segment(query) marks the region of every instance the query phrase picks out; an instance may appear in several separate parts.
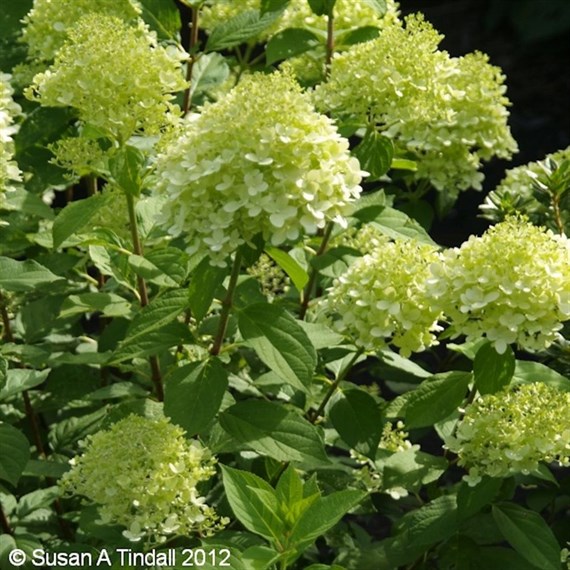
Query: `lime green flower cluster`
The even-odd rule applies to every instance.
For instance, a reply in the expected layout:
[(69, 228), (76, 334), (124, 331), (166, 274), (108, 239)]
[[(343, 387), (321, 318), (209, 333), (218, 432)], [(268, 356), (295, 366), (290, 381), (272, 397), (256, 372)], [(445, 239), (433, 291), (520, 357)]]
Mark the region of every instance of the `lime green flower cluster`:
[(395, 425), (390, 422), (386, 423), (383, 429), (381, 438), (379, 448), (395, 453), (407, 450), (413, 447), (411, 442), (407, 439), (409, 434), (405, 429), (404, 423), (402, 421), (398, 421)]
[(141, 12), (140, 6), (136, 0), (75, 0), (71, 3), (67, 0), (34, 0), (33, 7), (23, 20), (22, 40), (28, 45), (29, 58), (46, 62), (53, 60), (57, 52), (65, 42), (69, 29), (83, 16), (90, 13), (99, 13), (113, 16), (130, 23), (134, 23)]
[(203, 251), (208, 253), (213, 264), (224, 266), (227, 258), (237, 247), (260, 233), (274, 245), (298, 238), (302, 232), (313, 233), (330, 219), (346, 226), (343, 215), (349, 204), (360, 195), (361, 170), (358, 161), (350, 156), (347, 142), (337, 131), (331, 119), (314, 111), (309, 98), (289, 74), (275, 73), (270, 75), (258, 74), (247, 77), (223, 99), (203, 107), (201, 115), (190, 115), (179, 137), (172, 140), (157, 158), (155, 187), (167, 198), (159, 221), (171, 235), (188, 234), (188, 252)]
[(342, 246), (349, 247), (358, 251), (365, 255), (371, 253), (376, 249), (385, 245), (391, 240), (376, 226), (372, 223), (368, 223), (359, 228), (351, 227), (331, 241), (331, 246)]
[(432, 303), (446, 314), (456, 336), (464, 334), (471, 340), (486, 336), (502, 354), (508, 345), (515, 343), (526, 350), (535, 351), (544, 350), (556, 339), (564, 321), (570, 319), (570, 240), (531, 224), (521, 217), (511, 217), (493, 227), (480, 237), (473, 236), (459, 248), (450, 249), (444, 252), (441, 262), (431, 265), (432, 276), (428, 281), (428, 293), (433, 299)]
[(466, 480), (474, 486), (484, 474), (493, 477), (506, 477), (516, 473), (527, 474), (537, 469), (540, 462), (556, 462), (565, 467), (570, 467), (570, 428), (568, 421), (570, 414), (570, 393), (561, 391), (540, 382), (506, 388), (495, 394), (484, 395), (468, 407), (454, 437), (447, 440), (447, 447), (459, 455), (459, 464), (470, 469)]
[(69, 106), (77, 109), (80, 120), (97, 128), (110, 138), (121, 143), (136, 133), (155, 134), (179, 115), (179, 108), (172, 104), (172, 93), (184, 89), (186, 85), (181, 68), (182, 53), (175, 48), (169, 50), (158, 45), (156, 37), (142, 21), (132, 27), (116, 17), (96, 13), (84, 16), (68, 33), (68, 40), (58, 52), (54, 63), (46, 72), (37, 74), (32, 85), (26, 92), (27, 97), (46, 106)]
[(247, 269), (248, 274), (256, 278), (260, 285), (262, 292), (270, 301), (279, 296), (286, 294), (290, 290), (291, 281), (287, 274), (266, 254), (262, 254), (257, 262)]
[(70, 179), (78, 179), (84, 176), (100, 172), (104, 169), (107, 154), (96, 139), (79, 136), (63, 138), (48, 146), (49, 150), (54, 154), (53, 163), (68, 171)]
[(14, 147), (13, 136), (17, 131), (17, 125), (14, 124), (14, 118), (18, 116), (21, 112), (20, 106), (14, 102), (12, 97), (13, 91), (10, 81), (11, 77), (9, 74), (0, 73), (0, 199), (3, 192), (11, 189), (14, 182), (21, 180), (21, 173), (16, 163), (13, 159), (14, 155)]
[[(543, 160), (529, 163), (508, 170), (504, 178), (500, 183), (485, 199), (484, 203), (480, 207), (486, 217), (495, 221), (503, 220), (505, 216), (516, 213), (527, 215), (535, 223), (547, 223), (551, 217), (549, 213), (549, 205), (538, 200), (536, 196), (535, 182), (538, 177), (545, 175), (548, 170), (548, 165), (552, 163), (559, 165), (564, 161), (570, 160), (570, 147), (547, 155)], [(562, 216), (566, 221), (570, 221), (567, 212), (563, 211)]]
[(114, 424), (111, 428), (88, 437), (85, 450), (82, 455), (71, 460), (72, 469), (64, 475), (60, 484), (65, 492), (84, 496), (97, 505), (105, 523), (116, 524), (127, 527), (123, 534), (131, 540), (136, 541), (143, 539), (150, 542), (161, 542), (172, 536), (198, 533), (203, 536), (209, 536), (226, 524), (227, 520), (220, 520), (197, 491), (196, 485), (211, 478), (214, 474), (215, 459), (196, 441), (189, 442), (184, 436), (184, 431), (166, 419), (152, 420), (134, 415), (130, 415)]
[(389, 342), (399, 348), (401, 354), (406, 357), (436, 343), (434, 332), (442, 329), (437, 324), (439, 311), (432, 307), (426, 293), (425, 285), (430, 273), (430, 264), (439, 260), (436, 247), (411, 240), (399, 240), (386, 243), (369, 254), (356, 260), (340, 278), (336, 279), (326, 301), (327, 309), (340, 317), (333, 323), (337, 330), (354, 338), (357, 345), (369, 350), (384, 349)]
[[(388, 22), (398, 21), (398, 3), (394, 0), (387, 0), (387, 9), (384, 16), (380, 16), (370, 3), (362, 0), (337, 0), (334, 10), (336, 32), (367, 26), (375, 26), (380, 28)], [(327, 29), (327, 16), (316, 16), (312, 11), (307, 0), (291, 0), (278, 21), (261, 33), (259, 39), (263, 40), (280, 31), (287, 28), (311, 28), (322, 31)], [(211, 6), (203, 7), (201, 18), (201, 25), (207, 30), (211, 30), (231, 18), (247, 10), (260, 10), (261, 0), (242, 0), (238, 3), (233, 0), (220, 0)]]
[(459, 191), (471, 188), (480, 189), (483, 176), (478, 170), (481, 162), (495, 156), (507, 159), (518, 149), (507, 125), (509, 100), (505, 97), (504, 77), (498, 68), (490, 65), (487, 56), (477, 52), (456, 59), (437, 49), (442, 37), (420, 14), (386, 26), (377, 39), (357, 45), (333, 59), (329, 80), (315, 88), (314, 97), (318, 108), (338, 116), (347, 116), (364, 124), (371, 122), (386, 136), (393, 140), (397, 154), (417, 160), (418, 168), (414, 175), (417, 180), (429, 180), (437, 190), (456, 196)]

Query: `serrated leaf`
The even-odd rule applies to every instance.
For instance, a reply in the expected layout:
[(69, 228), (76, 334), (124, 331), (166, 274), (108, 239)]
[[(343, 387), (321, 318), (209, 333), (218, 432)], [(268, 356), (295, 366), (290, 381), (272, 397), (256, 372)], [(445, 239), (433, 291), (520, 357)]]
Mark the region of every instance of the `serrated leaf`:
[(108, 205), (113, 197), (112, 193), (100, 193), (92, 196), (69, 204), (61, 210), (55, 219), (52, 228), (53, 244), (54, 250), (59, 247), (70, 237), (77, 233), (85, 227), (97, 212)]
[(176, 5), (172, 0), (138, 0), (142, 7), (142, 17), (149, 26), (158, 33), (159, 38), (173, 40), (178, 43), (179, 41), (179, 32), (181, 28), (180, 15)]
[(238, 14), (219, 25), (212, 31), (208, 39), (205, 50), (207, 52), (217, 51), (230, 48), (240, 44), (256, 36), (267, 28), (281, 16), (282, 10), (267, 12), (262, 15), (258, 10), (248, 10)]
[(387, 0), (363, 0), (364, 3), (374, 9), (379, 16), (384, 16), (387, 11)]
[(411, 448), (400, 452), (394, 453), (387, 458), (381, 461), (377, 461), (377, 466), (383, 471), (383, 483), (387, 488), (398, 487), (402, 487), (410, 491), (417, 492), (423, 486), (438, 480), (448, 467), (448, 463), (444, 458), (434, 456)]
[(7, 399), (14, 395), (33, 388), (43, 383), (47, 378), (51, 370), (48, 369), (40, 371), (28, 369), (11, 369), (7, 371), (6, 382), (0, 393), (0, 401)]
[(472, 378), (470, 373), (455, 371), (434, 376), (426, 380), (413, 392), (408, 397), (404, 410), (406, 426), (410, 428), (426, 427), (443, 420), (455, 411), (461, 404), (465, 397), (469, 383)]
[(293, 461), (309, 463), (329, 463), (324, 450), (324, 443), (319, 432), (316, 427), (295, 413), (289, 411), (281, 405), (275, 403), (258, 400), (246, 400), (238, 403), (225, 410), (220, 416), (220, 423), (225, 431), (237, 440), (259, 453), (273, 458), (279, 461)]
[(489, 342), (480, 347), (476, 354), (473, 365), (473, 373), (476, 386), (480, 394), (493, 394), (508, 386), (510, 383), (515, 370), (515, 358), (512, 349), (508, 346), (503, 354), (499, 354), (491, 343)]
[(311, 31), (300, 28), (287, 28), (272, 36), (267, 44), (265, 53), (267, 65), (271, 65), (278, 61), (290, 58), (294, 56), (299, 55), (319, 45), (320, 41), (319, 37)]
[(129, 317), (131, 313), (131, 303), (122, 297), (113, 293), (97, 292), (75, 295), (71, 295), (66, 298), (61, 307), (59, 317), (66, 318), (72, 316), (89, 312), (100, 312), (103, 316), (110, 317)]
[(152, 343), (151, 334), (160, 331), (156, 340), (160, 340), (160, 336), (166, 334), (166, 325), (177, 324), (181, 327), (170, 328), (176, 334), (188, 329), (181, 323), (172, 323), (188, 306), (187, 294), (185, 288), (168, 291), (161, 296), (153, 300), (137, 314), (128, 329), (126, 337), (119, 346), (111, 362), (116, 363), (142, 353), (148, 354), (149, 347), (152, 351)]
[(478, 513), (483, 508), (492, 502), (497, 495), (504, 481), (499, 478), (483, 477), (477, 485), (471, 487), (464, 480), (460, 485), (457, 496), (458, 515), (460, 519), (466, 519)]
[(569, 379), (556, 371), (541, 363), (530, 361), (525, 361), (517, 360), (514, 375), (514, 381), (522, 383), (543, 382), (555, 388), (563, 391), (570, 392), (570, 379)]
[(109, 169), (115, 183), (127, 194), (134, 196), (138, 196), (141, 192), (143, 171), (145, 162), (145, 157), (142, 151), (132, 146), (126, 145), (116, 154), (109, 160)]
[(192, 79), (190, 87), (190, 94), (193, 105), (197, 105), (203, 102), (206, 95), (214, 88), (224, 83), (229, 76), (230, 70), (225, 58), (220, 53), (209, 53), (200, 55), (194, 64), (192, 70)]
[(17, 483), (30, 457), (29, 443), (25, 436), (16, 428), (6, 423), (0, 423), (0, 479), (8, 482), (15, 486)]
[(190, 284), (188, 290), (188, 302), (193, 314), (197, 321), (201, 321), (206, 315), (211, 305), (217, 290), (222, 284), (229, 271), (228, 267), (215, 267), (211, 265), (208, 258), (204, 258), (192, 273)]
[[(248, 530), (265, 538), (278, 542), (284, 533), (284, 526), (279, 509), (279, 504), (274, 491), (268, 483), (254, 474), (222, 465), (223, 481), (225, 493), (232, 510), (237, 518)], [(264, 491), (264, 495), (258, 495), (252, 492), (257, 489)]]
[(269, 246), (265, 248), (265, 252), (281, 267), (290, 278), (298, 291), (302, 291), (308, 282), (309, 278), (308, 274), (290, 254), (276, 247)]
[(162, 287), (175, 287), (179, 284), (167, 274), (166, 274), (148, 259), (139, 255), (132, 254), (128, 258), (129, 265), (138, 276), (142, 277), (146, 281)]
[(184, 428), (189, 437), (202, 432), (209, 424), (218, 412), (228, 385), (228, 373), (217, 358), (212, 358), (205, 362), (190, 364), (178, 369), (168, 377), (165, 386), (164, 413), (171, 418), (172, 422)]
[(516, 551), (529, 562), (542, 570), (560, 570), (560, 552), (561, 548), (552, 531), (544, 520), (539, 514), (512, 503), (504, 503), (492, 506), (492, 515), (503, 536)]
[(261, 14), (274, 11), (280, 10), (284, 10), (289, 4), (290, 0), (260, 0), (260, 10)]
[(350, 446), (371, 459), (375, 457), (383, 430), (383, 420), (379, 405), (371, 395), (359, 389), (349, 389), (337, 393), (333, 398), (328, 412), (328, 416), (334, 427), (344, 441)]
[(316, 352), (305, 332), (293, 317), (282, 308), (265, 303), (258, 303), (249, 306), (238, 312), (238, 327), (246, 343), (255, 350), (259, 357), (267, 366), (280, 375), (283, 379), (294, 387), (306, 392), (312, 380), (317, 360)]
[(15, 188), (7, 193), (3, 194), (3, 202), (0, 207), (2, 209), (10, 211), (17, 211), (50, 220), (54, 218), (54, 213), (51, 207), (44, 203), (40, 196), (31, 193), (22, 188)]
[(36, 460), (30, 459), (26, 465), (22, 474), (26, 476), (43, 477), (47, 477), (55, 479), (58, 479), (71, 468), (68, 462), (64, 463), (46, 460)]
[(348, 489), (349, 490), (338, 491), (327, 496), (318, 498), (300, 517), (290, 532), (289, 544), (298, 549), (304, 549), (336, 524), (347, 512), (353, 508), (368, 494), (364, 491)]
[(371, 220), (372, 224), (382, 231), (386, 235), (392, 238), (397, 238), (415, 239), (421, 242), (435, 245), (435, 243), (420, 224), (402, 212), (390, 207), (385, 207), (382, 211)]
[(338, 37), (336, 41), (337, 45), (349, 46), (370, 41), (378, 37), (380, 33), (380, 29), (375, 26), (363, 26), (358, 28), (348, 30), (344, 33), (339, 33)]
[(394, 146), (393, 141), (375, 130), (368, 130), (359, 145), (354, 149), (353, 153), (358, 159), (363, 170), (367, 171), (372, 179), (378, 179), (388, 172), (391, 165), (394, 152)]
[(63, 278), (54, 274), (45, 267), (33, 260), (17, 261), (7, 257), (0, 257), (0, 290), (16, 292), (21, 292), (34, 290), (54, 283), (64, 281)]

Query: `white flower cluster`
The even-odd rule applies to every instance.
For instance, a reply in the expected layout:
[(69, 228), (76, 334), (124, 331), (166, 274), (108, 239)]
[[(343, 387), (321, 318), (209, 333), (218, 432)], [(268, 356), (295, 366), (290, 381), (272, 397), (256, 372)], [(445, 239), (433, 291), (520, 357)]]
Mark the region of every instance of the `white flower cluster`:
[(331, 119), (316, 112), (293, 78), (284, 73), (256, 74), (245, 78), (224, 98), (203, 108), (201, 113), (190, 115), (184, 125), (179, 137), (173, 137), (157, 158), (155, 187), (167, 198), (159, 221), (172, 236), (184, 234), (188, 237), (188, 252), (203, 251), (209, 255), (213, 264), (224, 266), (227, 258), (238, 246), (260, 234), (274, 245), (299, 238), (302, 233), (314, 233), (330, 220), (345, 225), (344, 214), (348, 206), (360, 193), (361, 170), (358, 161), (350, 156), (347, 142), (337, 131)]
[(459, 465), (465, 466), (470, 470), (466, 480), (472, 485), (477, 484), (483, 474), (493, 477), (506, 477), (516, 473), (529, 473), (537, 469), (540, 462), (556, 462), (565, 467), (570, 467), (570, 393), (561, 391), (539, 382), (508, 388), (495, 394), (484, 395), (468, 407), (454, 437), (448, 439), (447, 446), (459, 456)]
[(399, 348), (402, 356), (408, 356), (413, 352), (418, 352), (436, 343), (435, 332), (442, 329), (436, 324), (441, 313), (431, 305), (426, 293), (426, 283), (430, 273), (430, 264), (439, 260), (436, 247), (413, 240), (399, 240), (384, 243), (365, 256), (356, 260), (340, 278), (336, 279), (325, 302), (329, 311), (339, 317), (333, 323), (337, 330), (354, 338), (357, 345), (369, 350), (380, 350), (390, 343)]
[(166, 419), (152, 420), (139, 416), (131, 415), (114, 424), (111, 428), (88, 437), (85, 450), (82, 455), (71, 460), (72, 468), (62, 479), (60, 485), (66, 493), (82, 495), (98, 505), (100, 514), (106, 523), (118, 524), (128, 528), (123, 534), (132, 541), (144, 540), (162, 542), (172, 536), (196, 533), (207, 536), (212, 534), (228, 521), (219, 519), (213, 510), (198, 493), (196, 485), (214, 476), (215, 460), (207, 449), (202, 447), (198, 442), (185, 439), (183, 430)]
[(446, 314), (456, 336), (463, 334), (470, 340), (487, 337), (499, 353), (503, 353), (508, 345), (515, 343), (529, 351), (544, 350), (556, 339), (564, 321), (570, 319), (570, 239), (532, 225), (520, 217), (510, 217), (505, 221), (492, 227), (481, 237), (473, 236), (459, 248), (449, 249), (443, 253), (441, 262), (431, 265), (432, 275), (428, 282), (428, 291), (432, 305)]
[(8, 74), (0, 73), (0, 199), (3, 192), (11, 189), (14, 182), (21, 180), (21, 173), (14, 159), (14, 148), (13, 135), (17, 132), (18, 128), (14, 123), (14, 118), (18, 116), (21, 112), (21, 107), (12, 100), (13, 90), (10, 83), (11, 76)]
[(316, 87), (314, 95), (317, 106), (320, 110), (366, 123), (371, 122), (386, 136), (393, 140), (397, 154), (409, 157), (418, 162), (416, 180), (428, 179), (436, 189), (454, 196), (461, 190), (472, 188), (480, 189), (483, 176), (478, 170), (481, 162), (494, 156), (508, 158), (518, 149), (507, 125), (509, 100), (505, 97), (504, 77), (498, 68), (490, 65), (487, 56), (478, 52), (455, 59), (437, 48), (443, 37), (420, 15), (407, 17), (404, 24), (397, 21), (385, 27), (377, 39), (357, 45), (333, 59), (329, 81)]

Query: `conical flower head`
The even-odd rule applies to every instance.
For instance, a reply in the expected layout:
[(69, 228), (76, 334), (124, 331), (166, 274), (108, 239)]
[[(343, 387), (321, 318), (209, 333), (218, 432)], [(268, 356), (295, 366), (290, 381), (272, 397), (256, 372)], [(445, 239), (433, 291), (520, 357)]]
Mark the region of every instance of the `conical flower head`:
[(173, 535), (188, 535), (194, 533), (210, 535), (221, 526), (214, 512), (200, 495), (196, 487), (198, 483), (210, 479), (215, 473), (214, 465), (215, 461), (208, 450), (195, 441), (187, 441), (182, 429), (170, 423), (167, 419), (153, 420), (133, 414), (113, 424), (111, 428), (88, 437), (83, 454), (72, 460), (72, 468), (61, 481), (61, 486), (66, 492), (84, 496), (97, 505), (104, 521), (126, 527), (125, 536), (134, 541), (142, 539), (160, 542)]
[(30, 58), (47, 62), (53, 60), (57, 52), (62, 46), (67, 38), (68, 32), (81, 17), (89, 13), (99, 13), (116, 17), (126, 22), (134, 22), (141, 13), (140, 5), (134, 0), (72, 0), (34, 0), (33, 7), (23, 20), (22, 38), (27, 45)]
[(469, 474), (466, 478), (470, 484), (476, 484), (482, 475), (494, 477), (506, 477), (516, 473), (529, 473), (536, 470), (541, 462), (556, 462), (566, 467), (570, 466), (570, 392), (563, 392), (540, 381), (505, 389), (495, 394), (484, 395), (468, 407), (454, 437), (448, 440), (447, 446), (459, 456), (459, 465), (469, 467)]
[(433, 264), (428, 290), (434, 305), (444, 312), (453, 328), (455, 335), (465, 334), (468, 340), (487, 337), (499, 353), (503, 353), (508, 345), (516, 343), (522, 348), (532, 351), (544, 350), (556, 339), (564, 321), (570, 319), (570, 240), (529, 223), (524, 218), (510, 217), (506, 221), (494, 226), (481, 237), (473, 236), (459, 248), (450, 249), (445, 252), (440, 263)]
[(358, 161), (350, 156), (347, 140), (340, 136), (331, 120), (315, 111), (308, 97), (288, 74), (276, 73), (270, 75), (256, 74), (245, 78), (224, 98), (203, 108), (202, 112), (188, 118), (179, 136), (172, 139), (157, 159), (155, 188), (167, 198), (159, 222), (173, 235), (187, 235), (189, 251), (202, 251), (209, 255), (213, 264), (224, 265), (227, 257), (241, 244), (260, 234), (274, 245), (299, 238), (303, 232), (313, 233), (331, 220), (344, 224), (343, 215), (351, 202), (359, 196), (361, 173)]
[(12, 188), (13, 183), (21, 179), (21, 173), (15, 161), (13, 160), (15, 151), (14, 146), (13, 137), (17, 130), (17, 125), (14, 124), (14, 118), (21, 113), (21, 109), (14, 101), (12, 97), (13, 91), (10, 82), (11, 76), (0, 72), (0, 200), (3, 192)]
[(358, 345), (368, 350), (380, 350), (391, 344), (399, 348), (401, 355), (408, 356), (413, 352), (418, 352), (436, 343), (434, 332), (440, 330), (437, 324), (439, 311), (433, 308), (426, 297), (425, 284), (429, 276), (429, 265), (438, 259), (437, 249), (433, 246), (412, 240), (400, 240), (381, 244), (370, 253), (356, 260), (342, 276), (335, 281), (325, 302), (327, 309), (338, 318), (334, 321), (335, 328), (352, 339)]
[(480, 189), (483, 175), (478, 172), (481, 161), (496, 156), (507, 158), (518, 149), (507, 125), (509, 100), (505, 97), (504, 78), (499, 69), (490, 65), (485, 55), (477, 53), (454, 59), (446, 52), (438, 49), (442, 36), (418, 14), (385, 27), (377, 39), (357, 45), (333, 59), (329, 80), (316, 88), (314, 96), (317, 107), (336, 116), (345, 116), (363, 123), (371, 122), (386, 136), (393, 140), (397, 154), (413, 158), (418, 164), (414, 177), (418, 180), (429, 180), (436, 189), (455, 195), (461, 190), (472, 188)]
[(95, 13), (84, 16), (68, 33), (68, 39), (57, 55), (54, 64), (45, 72), (37, 74), (31, 87), (27, 90), (26, 95), (46, 106), (69, 106), (76, 109), (81, 120), (101, 130), (107, 136), (122, 143), (135, 133), (156, 134), (180, 112), (171, 102), (174, 92), (182, 90), (186, 86), (181, 69), (182, 54), (176, 49), (169, 50), (158, 45), (156, 37), (141, 20), (137, 26), (130, 26), (118, 18)]

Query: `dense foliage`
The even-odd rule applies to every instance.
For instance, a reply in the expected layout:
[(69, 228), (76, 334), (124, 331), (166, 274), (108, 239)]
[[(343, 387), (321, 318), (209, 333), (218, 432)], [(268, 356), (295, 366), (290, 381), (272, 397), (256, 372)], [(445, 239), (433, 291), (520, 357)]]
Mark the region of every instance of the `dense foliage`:
[(90, 0), (27, 0), (5, 8), (0, 49), (0, 567), (229, 568), (236, 570), (559, 569), (570, 562), (570, 327), (570, 149), (510, 170), (481, 203), (481, 214), (495, 225), (455, 248), (440, 247), (429, 235), (446, 217), (461, 192), (482, 189), (482, 162), (511, 158), (518, 148), (508, 124), (510, 104), (501, 70), (479, 52), (456, 57), (439, 48), (442, 37), (420, 13), (403, 19), (394, 0)]

